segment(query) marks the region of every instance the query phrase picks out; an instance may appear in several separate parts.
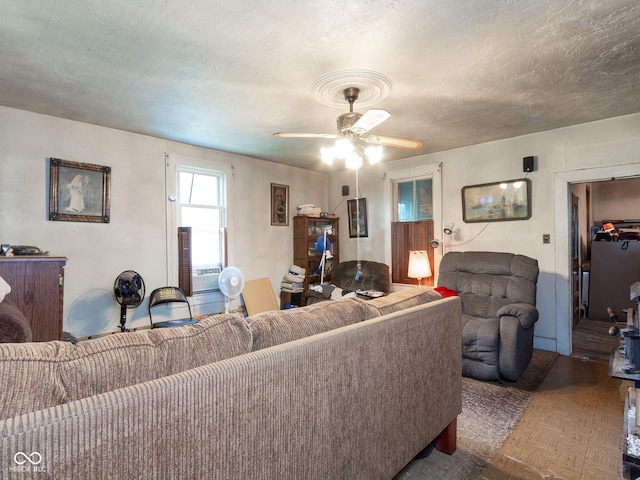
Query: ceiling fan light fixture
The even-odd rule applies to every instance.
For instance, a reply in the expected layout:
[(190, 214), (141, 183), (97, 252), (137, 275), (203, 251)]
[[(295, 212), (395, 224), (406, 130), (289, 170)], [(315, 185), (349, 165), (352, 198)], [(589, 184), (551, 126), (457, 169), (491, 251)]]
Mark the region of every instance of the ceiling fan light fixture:
[(367, 159), (369, 164), (375, 164), (382, 160), (383, 154), (383, 150), (382, 146), (371, 146), (364, 148), (360, 145), (356, 146), (350, 139), (344, 138), (336, 141), (336, 144), (332, 148), (320, 147), (322, 161), (326, 164), (331, 165), (335, 159), (345, 160), (347, 168), (352, 169), (359, 169), (363, 164), (363, 158), (357, 152), (357, 148), (361, 149)]
[(370, 146), (365, 149), (365, 154), (370, 164), (375, 164), (381, 161), (383, 156), (383, 150), (382, 146)]
[(351, 140), (347, 138), (342, 138), (337, 140), (334, 149), (335, 157), (342, 159), (347, 159), (354, 155), (355, 146)]
[[(324, 163), (331, 165), (335, 159), (346, 160), (348, 168), (359, 168), (363, 163), (362, 157), (358, 155), (356, 149), (360, 148), (370, 164), (375, 164), (382, 159), (382, 146), (386, 146), (411, 150), (417, 150), (423, 147), (423, 141), (395, 137), (372, 135), (364, 135), (391, 116), (389, 112), (383, 109), (371, 109), (363, 115), (354, 111), (354, 102), (359, 98), (361, 91), (360, 87), (353, 85), (342, 89), (342, 95), (349, 105), (349, 112), (341, 114), (336, 118), (337, 128), (337, 134), (300, 133), (290, 132), (279, 132), (272, 135), (284, 138), (337, 138), (335, 145), (330, 148), (321, 148), (321, 156)], [(365, 149), (361, 143), (373, 144), (377, 147)], [(322, 82), (313, 85), (320, 86)]]
[(324, 163), (330, 165), (332, 165), (335, 157), (334, 149), (332, 148), (321, 147), (321, 157)]
[(346, 167), (349, 169), (356, 170), (360, 168), (363, 164), (363, 160), (362, 157), (354, 153), (353, 155), (346, 159)]

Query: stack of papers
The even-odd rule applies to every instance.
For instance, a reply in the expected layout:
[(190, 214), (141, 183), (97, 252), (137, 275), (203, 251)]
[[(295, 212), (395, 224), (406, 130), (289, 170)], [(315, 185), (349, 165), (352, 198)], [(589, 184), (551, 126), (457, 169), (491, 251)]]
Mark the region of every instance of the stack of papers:
[(321, 212), (321, 208), (316, 206), (312, 204), (302, 204), (304, 205), (299, 205), (297, 208), (298, 215), (303, 215), (315, 217), (320, 217)]

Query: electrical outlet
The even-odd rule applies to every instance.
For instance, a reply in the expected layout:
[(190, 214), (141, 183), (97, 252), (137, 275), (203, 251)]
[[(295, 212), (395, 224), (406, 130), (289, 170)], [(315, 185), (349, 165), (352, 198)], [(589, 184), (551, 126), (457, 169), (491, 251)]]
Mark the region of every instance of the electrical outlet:
[(543, 234), (543, 243), (546, 244), (550, 244), (550, 234)]

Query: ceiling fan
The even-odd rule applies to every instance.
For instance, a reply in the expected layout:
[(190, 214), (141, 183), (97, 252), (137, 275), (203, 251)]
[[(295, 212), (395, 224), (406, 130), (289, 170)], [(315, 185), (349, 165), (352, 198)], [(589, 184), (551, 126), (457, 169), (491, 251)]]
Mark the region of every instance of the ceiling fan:
[(349, 103), (349, 112), (341, 115), (337, 117), (337, 134), (281, 132), (272, 134), (277, 137), (286, 138), (320, 138), (337, 139), (342, 137), (346, 137), (354, 142), (361, 140), (368, 144), (380, 145), (411, 150), (416, 150), (422, 148), (424, 142), (417, 140), (377, 135), (363, 135), (390, 117), (390, 113), (385, 110), (379, 109), (372, 109), (366, 112), (364, 115), (353, 111), (353, 104), (358, 98), (360, 89), (356, 87), (348, 87), (343, 90), (345, 100)]

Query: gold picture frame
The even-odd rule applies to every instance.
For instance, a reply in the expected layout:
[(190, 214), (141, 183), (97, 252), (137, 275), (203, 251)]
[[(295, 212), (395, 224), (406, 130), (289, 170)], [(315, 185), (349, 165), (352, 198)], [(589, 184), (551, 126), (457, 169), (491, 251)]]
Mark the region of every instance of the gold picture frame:
[(289, 226), (289, 186), (279, 184), (271, 183), (271, 225), (280, 226)]
[(49, 221), (64, 221), (106, 223), (110, 223), (110, 196), (111, 168), (106, 166), (75, 162), (50, 157), (50, 186), (49, 209)]

